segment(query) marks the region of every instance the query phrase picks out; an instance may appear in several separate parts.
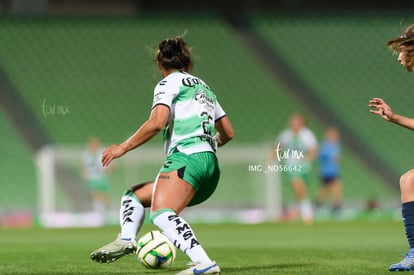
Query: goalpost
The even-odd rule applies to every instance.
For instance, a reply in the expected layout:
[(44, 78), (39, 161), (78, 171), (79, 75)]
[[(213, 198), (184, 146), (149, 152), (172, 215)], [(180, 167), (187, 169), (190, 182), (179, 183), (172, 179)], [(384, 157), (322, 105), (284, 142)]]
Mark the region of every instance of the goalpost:
[[(109, 202), (106, 211), (97, 211), (94, 207), (94, 200), (81, 173), (84, 147), (73, 145), (44, 146), (37, 154), (36, 159), (38, 174), (38, 203), (39, 223), (46, 227), (87, 227), (118, 223), (119, 201), (123, 192), (132, 185), (154, 179), (165, 158), (162, 148), (145, 146), (139, 148), (114, 161), (108, 175), (110, 189), (107, 193)], [(270, 148), (258, 145), (243, 146), (231, 145), (219, 149), (217, 154), (220, 161), (222, 174), (216, 191), (211, 198), (199, 206), (188, 208), (181, 214), (194, 222), (235, 222), (254, 223), (278, 219), (281, 214), (282, 203), (279, 173), (269, 170), (266, 160)]]

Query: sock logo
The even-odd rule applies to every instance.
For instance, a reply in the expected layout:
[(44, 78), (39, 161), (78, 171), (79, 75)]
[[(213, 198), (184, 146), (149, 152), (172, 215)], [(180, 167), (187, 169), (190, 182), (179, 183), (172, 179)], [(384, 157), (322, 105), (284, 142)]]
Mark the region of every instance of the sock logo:
[(133, 221), (130, 216), (131, 216), (135, 208), (129, 204), (133, 201), (130, 199), (126, 199), (122, 201), (122, 207), (124, 208), (122, 218), (123, 216), (123, 221), (122, 225), (124, 225), (127, 223), (132, 223)]
[(175, 222), (176, 227), (175, 227), (177, 234), (183, 238), (188, 245), (189, 243), (188, 249), (192, 249), (194, 247), (199, 245), (199, 243), (196, 239), (190, 226), (185, 222), (177, 215), (173, 214), (175, 215), (172, 215), (168, 216), (168, 220), (171, 221)]

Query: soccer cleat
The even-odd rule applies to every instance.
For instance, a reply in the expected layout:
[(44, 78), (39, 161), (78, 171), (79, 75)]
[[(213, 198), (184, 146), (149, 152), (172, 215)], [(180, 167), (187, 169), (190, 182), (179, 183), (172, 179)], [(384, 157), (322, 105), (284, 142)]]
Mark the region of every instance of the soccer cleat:
[(92, 260), (101, 263), (111, 263), (124, 256), (133, 253), (137, 250), (137, 243), (135, 239), (121, 239), (119, 234), (115, 241), (114, 241), (92, 252), (90, 256)]
[(413, 271), (414, 269), (414, 255), (411, 255), (409, 254), (403, 258), (399, 263), (393, 264), (389, 267), (389, 271)]
[(218, 265), (214, 261), (211, 263), (202, 263), (196, 262), (198, 263), (192, 263), (192, 262), (188, 264), (189, 268), (178, 273), (175, 275), (191, 275), (210, 274), (220, 274), (221, 271)]

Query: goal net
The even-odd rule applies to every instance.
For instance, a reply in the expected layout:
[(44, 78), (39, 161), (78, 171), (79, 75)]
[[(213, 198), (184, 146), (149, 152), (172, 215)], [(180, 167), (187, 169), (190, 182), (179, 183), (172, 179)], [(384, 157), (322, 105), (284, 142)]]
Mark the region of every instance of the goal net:
[[(80, 146), (61, 145), (57, 146), (45, 146), (38, 153), (36, 157), (38, 172), (38, 207), (40, 224), (46, 227), (78, 227), (100, 226), (106, 224), (118, 224), (120, 198), (124, 191), (132, 185), (154, 179), (165, 158), (161, 147), (155, 148), (144, 146), (128, 153), (121, 158), (113, 162), (105, 173), (109, 188), (98, 196), (88, 188), (88, 184), (82, 173), (84, 163), (83, 158), (85, 148)], [(232, 145), (227, 147), (219, 148), (218, 155), (221, 168), (221, 178), (216, 191), (209, 200), (197, 206), (188, 208), (183, 211), (182, 215), (194, 222), (238, 222), (253, 223), (276, 219), (281, 215), (281, 195), (279, 174), (267, 168), (266, 159), (269, 153), (269, 148), (264, 146), (240, 146)]]

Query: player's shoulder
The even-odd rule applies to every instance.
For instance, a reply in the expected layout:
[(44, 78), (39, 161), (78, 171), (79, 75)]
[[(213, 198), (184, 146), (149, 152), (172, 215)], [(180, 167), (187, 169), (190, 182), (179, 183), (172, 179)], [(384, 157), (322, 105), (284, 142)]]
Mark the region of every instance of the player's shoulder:
[(167, 76), (157, 83), (156, 87), (160, 87), (161, 88), (167, 86), (178, 86), (183, 85), (183, 79), (190, 76), (192, 76), (187, 73), (182, 71), (179, 71), (172, 73)]
[(306, 127), (305, 127), (303, 128), (302, 128), (299, 134), (302, 141), (307, 143), (310, 146), (317, 146), (317, 141), (316, 136), (312, 130)]
[(287, 142), (289, 140), (293, 137), (293, 132), (288, 128), (281, 131), (279, 135), (278, 134), (277, 140), (283, 143), (283, 142)]
[(308, 127), (304, 127), (300, 130), (300, 134), (305, 135), (311, 136), (315, 136), (314, 132), (310, 129)]

